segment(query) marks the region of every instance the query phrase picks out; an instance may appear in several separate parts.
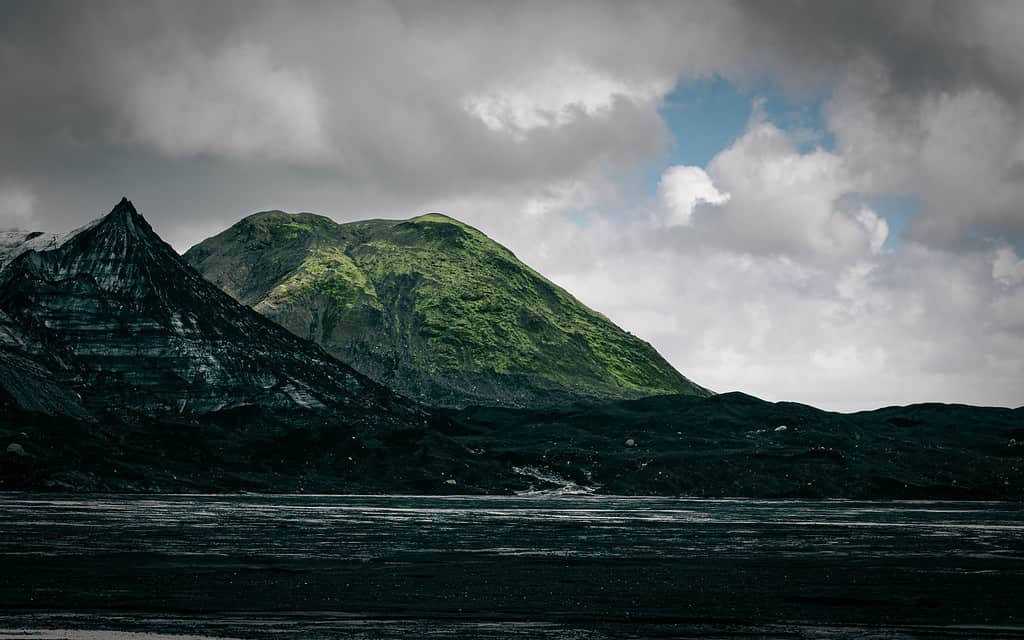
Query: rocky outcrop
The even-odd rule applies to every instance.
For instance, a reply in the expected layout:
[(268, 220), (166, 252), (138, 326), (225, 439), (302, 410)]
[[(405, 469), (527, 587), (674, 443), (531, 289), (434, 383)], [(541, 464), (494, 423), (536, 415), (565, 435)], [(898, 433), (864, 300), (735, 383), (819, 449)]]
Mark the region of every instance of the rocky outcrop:
[(66, 354), (57, 349), (52, 349), (24, 331), (9, 315), (0, 310), (0, 403), (19, 407), (24, 410), (53, 416), (60, 415), (80, 419), (89, 419), (90, 415), (81, 403), (81, 397), (73, 389), (75, 382), (80, 382), (73, 368), (68, 365), (70, 360)]

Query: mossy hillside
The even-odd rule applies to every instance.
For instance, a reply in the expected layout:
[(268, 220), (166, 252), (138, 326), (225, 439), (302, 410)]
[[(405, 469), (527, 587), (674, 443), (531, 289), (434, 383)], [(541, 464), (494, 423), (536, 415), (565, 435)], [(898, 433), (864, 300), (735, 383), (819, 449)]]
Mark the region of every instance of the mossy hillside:
[(263, 233), (272, 233), (276, 237), (288, 240), (293, 240), (303, 236), (326, 237), (332, 236), (337, 231), (337, 224), (328, 217), (310, 213), (291, 214), (276, 210), (255, 214), (248, 218), (251, 228)]
[(280, 306), (312, 294), (317, 294), (325, 297), (340, 307), (349, 307), (361, 302), (380, 309), (376, 291), (365, 275), (345, 253), (340, 247), (326, 247), (314, 246), (307, 257), (294, 272), (273, 288), (263, 302), (272, 307)]
[[(185, 256), (215, 283), (239, 269), (238, 261), (247, 260), (249, 273), (278, 274), (263, 284), (264, 294), (248, 303), (298, 334), (320, 341), (329, 351), (366, 373), (408, 394), (427, 399), (439, 394), (452, 396), (446, 404), (460, 404), (459, 396), (486, 403), (528, 404), (554, 389), (577, 395), (618, 398), (667, 393), (707, 394), (672, 368), (649, 344), (627, 333), (518, 260), (512, 253), (469, 225), (437, 213), (402, 221), (373, 220), (339, 225), (318, 215), (269, 213), (253, 215), (234, 226), (253, 228), (225, 232), (198, 245)], [(289, 272), (280, 275), (280, 254), (302, 253)], [(333, 305), (327, 321), (318, 321), (308, 313), (326, 304)], [(236, 246), (245, 241), (261, 250), (247, 255)]]
[(269, 292), (302, 268), (312, 250), (319, 246), (333, 246), (338, 225), (328, 218), (309, 213), (289, 214), (279, 211), (267, 211), (250, 215), (228, 229), (196, 246), (185, 254), (186, 260), (209, 280), (244, 304), (254, 306), (266, 299)]
[(414, 296), (421, 333), (431, 345), (428, 366), (437, 371), (449, 368), (492, 369), (500, 374), (541, 374), (571, 390), (584, 394), (621, 395), (623, 390), (675, 393), (686, 381), (647, 344), (623, 332), (603, 316), (588, 309), (563, 290), (517, 260), (513, 254), (473, 228), (435, 213), (396, 225), (389, 234), (355, 249), (353, 255), (374, 280), (386, 279), (397, 273), (420, 275)]

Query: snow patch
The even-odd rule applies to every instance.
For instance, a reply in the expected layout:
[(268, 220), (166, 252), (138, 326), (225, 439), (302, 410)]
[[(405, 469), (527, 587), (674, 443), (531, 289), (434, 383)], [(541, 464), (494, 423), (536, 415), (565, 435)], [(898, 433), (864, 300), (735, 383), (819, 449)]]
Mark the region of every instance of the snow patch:
[(0, 268), (4, 267), (19, 256), (29, 251), (51, 251), (61, 247), (79, 234), (98, 225), (105, 218), (100, 218), (66, 233), (60, 234), (14, 229), (0, 230)]

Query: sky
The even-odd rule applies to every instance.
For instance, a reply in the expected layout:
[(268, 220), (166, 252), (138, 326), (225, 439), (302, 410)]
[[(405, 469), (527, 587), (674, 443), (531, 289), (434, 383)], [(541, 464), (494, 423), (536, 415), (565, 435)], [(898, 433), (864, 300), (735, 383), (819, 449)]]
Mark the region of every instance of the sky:
[(61, 232), (97, 218), (126, 194), (165, 239), (180, 252), (253, 212), (271, 209), (317, 212), (344, 221), (375, 217), (404, 218), (436, 210), (473, 224), (623, 328), (651, 342), (678, 370), (704, 386), (847, 411), (926, 401), (1021, 406), (1024, 395), (1024, 3), (996, 0), (619, 2), (444, 1), (374, 2), (5, 2), (0, 3), (0, 226)]

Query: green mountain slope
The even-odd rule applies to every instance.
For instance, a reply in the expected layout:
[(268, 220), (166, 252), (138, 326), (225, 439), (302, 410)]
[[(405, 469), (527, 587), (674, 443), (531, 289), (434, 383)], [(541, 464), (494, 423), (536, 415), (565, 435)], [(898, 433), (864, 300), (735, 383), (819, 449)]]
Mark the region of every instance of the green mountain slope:
[(401, 221), (379, 220), (339, 224), (323, 216), (272, 211), (251, 215), (220, 234), (198, 244), (184, 255), (189, 263), (226, 292), (300, 336), (320, 343), (332, 354), (372, 378), (408, 396), (439, 405), (494, 404), (512, 406), (543, 405), (575, 397), (628, 398), (662, 394), (710, 395), (675, 370), (647, 343), (621, 329), (518, 260), (511, 252), (470, 226), (438, 213)]

